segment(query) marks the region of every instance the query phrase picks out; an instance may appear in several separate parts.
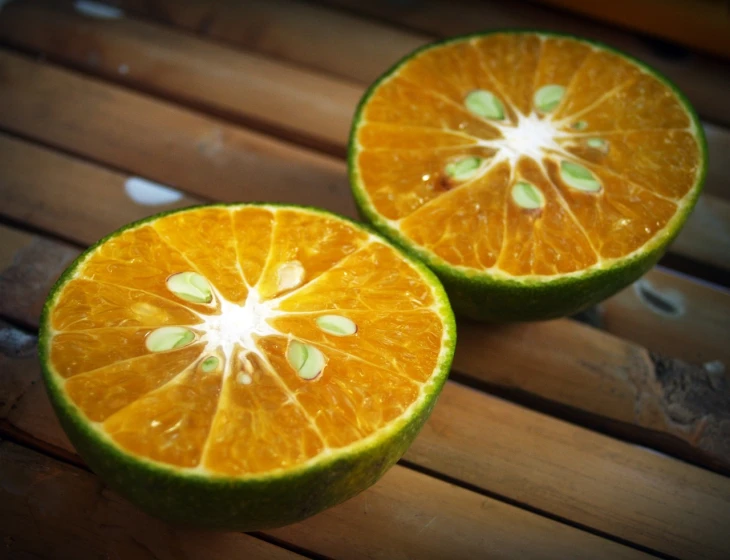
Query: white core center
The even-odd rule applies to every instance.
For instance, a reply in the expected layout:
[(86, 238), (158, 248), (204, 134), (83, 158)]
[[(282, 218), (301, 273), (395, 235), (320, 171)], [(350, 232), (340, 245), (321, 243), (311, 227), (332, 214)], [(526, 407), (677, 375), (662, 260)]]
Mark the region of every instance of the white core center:
[(534, 112), (526, 116), (518, 115), (518, 122), (516, 126), (502, 125), (495, 123), (491, 123), (502, 131), (503, 138), (495, 140), (486, 140), (481, 142), (483, 145), (498, 149), (495, 160), (508, 160), (514, 165), (521, 156), (530, 157), (539, 163), (549, 150), (562, 152), (561, 146), (554, 141), (558, 131), (549, 118), (540, 119)]
[(203, 324), (195, 327), (204, 333), (203, 339), (207, 344), (208, 352), (221, 347), (226, 357), (230, 357), (236, 343), (250, 350), (257, 348), (253, 336), (264, 336), (280, 333), (266, 321), (276, 315), (271, 301), (267, 302), (261, 302), (257, 291), (251, 288), (243, 306), (231, 302), (219, 296), (220, 313), (215, 315), (199, 315), (204, 320)]

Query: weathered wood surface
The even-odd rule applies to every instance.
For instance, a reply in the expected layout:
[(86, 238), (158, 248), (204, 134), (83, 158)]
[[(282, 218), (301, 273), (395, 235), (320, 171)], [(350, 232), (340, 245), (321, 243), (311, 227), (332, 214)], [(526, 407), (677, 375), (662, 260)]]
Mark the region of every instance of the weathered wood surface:
[[(349, 502), (299, 524), (269, 533), (278, 540), (304, 548), (302, 552), (341, 558), (393, 558), (393, 554), (434, 560), (447, 557), (472, 558), (484, 557), (509, 559), (530, 553), (530, 557), (558, 560), (583, 557), (636, 559), (649, 557), (632, 549), (401, 467), (396, 466), (374, 487)], [(301, 556), (245, 534), (230, 532), (214, 532), (177, 528), (145, 515), (109, 490), (94, 476), (88, 472), (0, 439), (0, 478), (2, 485), (0, 512), (3, 516), (4, 549), (13, 558), (33, 557), (52, 558), (154, 558), (245, 559), (252, 558), (293, 559)]]

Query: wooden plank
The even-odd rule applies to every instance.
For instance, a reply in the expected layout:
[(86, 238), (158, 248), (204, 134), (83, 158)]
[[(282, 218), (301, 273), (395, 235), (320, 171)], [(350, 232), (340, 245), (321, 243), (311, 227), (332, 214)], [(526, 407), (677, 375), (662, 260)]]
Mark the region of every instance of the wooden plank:
[[(551, 559), (578, 558), (586, 554), (596, 558), (649, 558), (645, 554), (409, 470), (396, 466), (373, 488), (348, 502), (299, 524), (266, 533), (314, 552), (338, 558), (444, 558), (450, 556), (461, 558), (506, 558), (523, 557)], [(226, 558), (303, 558), (299, 555), (245, 534), (196, 530), (170, 525), (146, 515), (108, 489), (92, 474), (9, 442), (0, 442), (0, 477), (7, 486), (3, 488), (0, 509), (7, 521), (0, 530), (15, 558), (23, 553), (66, 558), (133, 557), (146, 553), (155, 558), (221, 559)]]
[(680, 234), (670, 247), (669, 251), (700, 262), (710, 264), (721, 269), (730, 269), (730, 202), (723, 199), (708, 195), (702, 195), (698, 200), (697, 204)]
[(328, 9), (310, 2), (291, 0), (249, 0), (245, 3), (232, 0), (224, 0), (211, 3), (204, 10), (196, 0), (159, 0), (153, 3), (146, 0), (122, 0), (119, 4), (132, 14), (196, 32), (200, 35), (229, 43), (243, 48), (368, 85), (384, 72), (386, 68), (417, 48), (431, 41), (432, 37), (424, 34), (407, 32), (337, 10)]
[(223, 201), (244, 200), (286, 201), (321, 206), (345, 214), (353, 214), (354, 207), (342, 161), (277, 141), (265, 136), (117, 87), (112, 86), (12, 54), (0, 51), (0, 127), (146, 178), (205, 197)]
[[(718, 361), (726, 371), (730, 368), (730, 347), (727, 343), (730, 332), (730, 292), (714, 286), (710, 289), (693, 279), (677, 274), (670, 270), (658, 267), (648, 273), (636, 283), (599, 305), (599, 327), (626, 340), (639, 341), (651, 351), (678, 358), (693, 364), (710, 364)], [(701, 336), (691, 335), (700, 332)]]
[[(354, 15), (374, 17), (388, 23), (408, 27), (417, 32), (440, 37), (502, 29), (542, 29), (572, 34), (604, 42), (645, 62), (670, 78), (688, 97), (701, 115), (711, 121), (730, 125), (730, 110), (722, 93), (730, 90), (730, 78), (725, 61), (689, 52), (677, 52), (676, 48), (664, 49), (659, 45), (649, 43), (641, 37), (561, 12), (530, 3), (521, 4), (517, 10), (513, 5), (495, 0), (425, 0), (418, 2), (360, 2), (356, 0), (318, 0), (323, 4), (347, 10)], [(351, 56), (351, 52), (339, 50), (345, 56)]]
[[(545, 323), (532, 323), (501, 326), (461, 324), (453, 369), (473, 380), (479, 380), (514, 397), (530, 396), (530, 402), (545, 400), (585, 412), (580, 417), (582, 423), (596, 426), (673, 454), (710, 465), (725, 472), (730, 472), (730, 429), (726, 423), (730, 420), (730, 382), (724, 372), (725, 365), (720, 362), (706, 368), (652, 355), (643, 347), (585, 327), (569, 320), (556, 320)], [(572, 418), (577, 416), (549, 406), (552, 412)]]
[[(450, 382), (448, 383), (426, 427), (405, 457), (412, 463), (491, 493), (633, 543), (682, 558), (725, 558), (728, 551), (725, 534), (730, 528), (730, 479), (686, 464), (657, 453), (613, 439)], [(537, 553), (545, 549), (554, 558), (558, 541), (576, 550), (575, 539), (561, 524), (548, 523), (545, 529), (561, 532), (550, 539), (537, 522), (547, 520), (421, 475), (397, 467), (383, 479), (388, 487), (378, 486), (336, 510), (270, 534), (312, 550), (317, 543), (326, 543), (327, 548), (315, 552), (341, 557), (394, 557), (387, 550), (366, 545), (371, 535), (379, 535), (376, 547), (386, 547), (393, 541), (399, 549), (419, 551), (413, 557), (429, 557), (430, 549), (439, 557), (484, 557), (506, 548), (506, 557), (516, 557), (520, 538), (530, 538), (529, 549)], [(62, 436), (58, 422), (42, 412), (50, 409), (35, 359), (24, 359), (22, 367), (6, 367), (2, 371), (21, 372), (22, 382), (4, 374), (0, 379), (1, 394), (10, 394), (9, 383), (16, 387), (35, 382), (29, 391), (13, 397), (16, 406), (5, 420), (17, 436), (25, 433), (39, 442), (58, 443)], [(496, 541), (504, 544), (477, 554), (477, 548)], [(475, 544), (473, 535), (482, 533), (481, 544)], [(589, 556), (598, 557), (604, 552), (599, 548)], [(425, 527), (435, 516), (440, 521)]]
[(202, 203), (207, 200), (187, 195), (179, 191), (150, 184), (143, 179), (84, 162), (70, 156), (36, 146), (0, 133), (0, 159), (3, 179), (0, 185), (0, 196), (3, 200), (3, 214), (38, 228), (54, 231), (58, 235), (83, 245), (87, 245), (130, 222), (161, 212)]
[(726, 203), (730, 197), (730, 166), (728, 162), (727, 154), (730, 153), (730, 134), (727, 127), (708, 123), (704, 123), (703, 127), (706, 135), (708, 147), (708, 166), (705, 187), (705, 192), (723, 198)]
[(63, 4), (40, 1), (11, 3), (0, 16), (0, 39), (13, 45), (41, 52), (94, 74), (185, 103), (204, 107), (211, 112), (343, 155), (353, 110), (362, 94), (362, 87), (274, 61), (257, 55), (235, 50), (157, 25), (127, 18), (103, 19), (84, 17)]
[(730, 58), (730, 14), (726, 2), (711, 0), (623, 0), (615, 1), (611, 3), (587, 3), (580, 0), (540, 0), (545, 3), (586, 15), (590, 17), (685, 45), (712, 54)]
[[(185, 102), (213, 113), (224, 111), (227, 115), (246, 120), (258, 120), (257, 125), (292, 139), (307, 140), (341, 155), (346, 151), (351, 117), (364, 88), (274, 63), (263, 58), (231, 50), (186, 35), (128, 18), (112, 19), (93, 19), (76, 14), (59, 5), (36, 0), (12, 3), (0, 18), (0, 39), (116, 81)], [(726, 219), (730, 216), (730, 202), (705, 196), (686, 228), (671, 249), (678, 254), (723, 268), (730, 268), (730, 228)], [(710, 161), (706, 191), (730, 196), (730, 168), (723, 155), (730, 147), (730, 132), (718, 126), (708, 126)], [(257, 4), (235, 3), (241, 13), (229, 14), (224, 21), (251, 22), (249, 10), (265, 9)], [(284, 12), (281, 4), (266, 4), (266, 18), (272, 18), (279, 14), (287, 20), (300, 12)], [(344, 21), (311, 20), (311, 24), (331, 28), (341, 24), (343, 32), (350, 30)], [(368, 60), (373, 61), (382, 53), (368, 51)], [(391, 61), (385, 57), (380, 63), (385, 68)], [(350, 60), (329, 48), (341, 60)], [(315, 48), (311, 55), (318, 58), (321, 53)], [(384, 34), (398, 32), (383, 27)], [(345, 17), (326, 9), (325, 13)], [(134, 61), (132, 70), (125, 61)], [(306, 12), (311, 8), (307, 6), (298, 6)]]
[[(671, 404), (664, 388), (649, 381), (656, 372), (643, 368), (634, 374), (645, 377), (639, 385), (627, 373), (637, 368), (630, 352), (644, 355), (646, 351), (630, 344), (618, 345), (615, 340), (587, 327), (567, 321), (529, 326), (539, 342), (527, 354), (522, 347), (530, 341), (511, 327), (484, 329), (466, 322), (460, 322), (460, 343), (464, 349), (457, 354), (456, 369), (471, 377), (505, 388), (519, 390), (640, 429), (627, 435), (717, 468), (730, 464), (730, 449), (717, 444), (724, 432), (712, 431), (723, 422), (721, 407), (712, 406), (714, 391), (706, 391), (707, 405), (688, 404), (694, 417), (677, 423), (667, 411)], [(0, 167), (3, 171), (0, 194), (9, 204), (1, 211), (10, 217), (88, 245), (117, 226), (146, 216), (158, 210), (130, 202), (122, 190), (122, 176), (0, 134)], [(632, 287), (601, 305), (603, 323), (613, 332), (649, 342), (649, 348), (693, 361), (715, 363), (724, 368), (728, 362), (727, 335), (730, 330), (730, 294), (656, 270), (643, 280), (640, 292)], [(3, 244), (13, 265), (0, 273), (0, 287), (15, 295), (0, 310), (10, 317), (25, 324), (36, 325), (37, 314), (56, 274), (60, 274), (68, 259), (65, 247), (57, 251), (43, 238), (30, 241), (5, 228), (10, 237)], [(49, 205), (46, 189), (58, 188), (59, 181), (72, 208), (66, 208), (64, 201), (38, 214), (33, 210)], [(646, 383), (657, 388), (646, 402), (636, 409), (637, 393)], [(564, 348), (572, 348), (572, 336), (591, 350), (585, 355), (563, 354)], [(75, 178), (83, 176), (92, 181), (98, 196), (88, 197)], [(658, 297), (676, 306), (678, 316), (666, 317), (656, 303)], [(704, 432), (699, 430), (698, 416), (706, 416)], [(555, 324), (573, 325), (566, 331), (556, 330)], [(723, 383), (717, 386), (717, 396), (727, 391)], [(553, 372), (551, 377), (538, 372), (544, 367)], [(37, 275), (41, 281), (31, 281), (28, 275)], [(484, 356), (485, 347), (495, 353)], [(10, 256), (10, 247), (15, 247), (15, 254)], [(535, 383), (544, 379), (552, 383)]]
[(109, 490), (92, 474), (9, 442), (0, 440), (0, 475), (1, 485), (0, 514), (4, 520), (1, 529), (5, 558), (97, 559), (102, 558), (208, 558), (212, 560), (267, 558), (274, 560), (293, 560), (305, 557), (242, 533), (218, 533), (171, 526), (144, 514)]

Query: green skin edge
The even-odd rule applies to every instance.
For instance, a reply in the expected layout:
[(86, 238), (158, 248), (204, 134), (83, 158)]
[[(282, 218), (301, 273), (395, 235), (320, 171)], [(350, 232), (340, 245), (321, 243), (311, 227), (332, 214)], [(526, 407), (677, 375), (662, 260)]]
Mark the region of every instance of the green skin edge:
[[(317, 208), (273, 203), (203, 205), (161, 213), (130, 224), (102, 239), (77, 258), (52, 288), (42, 313), (39, 336), (39, 357), (48, 394), (63, 429), (84, 461), (112, 489), (146, 512), (167, 521), (189, 526), (244, 531), (256, 531), (295, 523), (353, 497), (373, 484), (402, 457), (428, 419), (447, 378), (453, 357), (456, 340), (455, 320), (446, 295), (436, 276), (425, 266), (407, 255), (403, 255), (423, 276), (433, 290), (444, 325), (446, 339), (441, 359), (426, 389), (427, 397), (407, 418), (397, 420), (375, 439), (370, 438), (309, 465), (267, 475), (259, 475), (243, 478), (190, 472), (133, 455), (123, 450), (93, 428), (86, 417), (67, 397), (59, 382), (60, 376), (51, 370), (49, 355), (50, 314), (64, 286), (74, 275), (77, 269), (101, 244), (125, 231), (174, 213), (187, 212), (203, 207), (245, 207), (252, 206), (306, 210), (328, 217), (337, 218), (352, 224), (358, 229), (373, 233), (368, 227), (353, 220)], [(378, 238), (393, 246), (376, 233)]]
[[(511, 30), (507, 29), (458, 36), (423, 46), (400, 60), (372, 84), (361, 99), (353, 119), (348, 148), (348, 167), (351, 187), (360, 215), (375, 228), (407, 252), (426, 263), (442, 281), (455, 312), (459, 316), (485, 322), (502, 323), (551, 319), (575, 314), (611, 296), (638, 279), (656, 264), (679, 232), (694, 207), (701, 192), (707, 169), (707, 142), (698, 116), (689, 101), (673, 82), (639, 60), (602, 43), (571, 35), (535, 30)], [(496, 34), (519, 34), (523, 33), (573, 39), (614, 53), (633, 62), (673, 90), (686, 110), (696, 130), (701, 153), (701, 170), (697, 180), (684, 199), (685, 206), (673, 216), (664, 229), (645, 245), (641, 252), (612, 262), (606, 269), (595, 268), (569, 275), (553, 277), (513, 278), (498, 278), (487, 272), (452, 265), (431, 252), (417, 245), (398, 230), (390, 226), (373, 205), (360, 179), (356, 162), (358, 153), (356, 135), (367, 103), (381, 83), (395, 74), (412, 58), (432, 48)]]

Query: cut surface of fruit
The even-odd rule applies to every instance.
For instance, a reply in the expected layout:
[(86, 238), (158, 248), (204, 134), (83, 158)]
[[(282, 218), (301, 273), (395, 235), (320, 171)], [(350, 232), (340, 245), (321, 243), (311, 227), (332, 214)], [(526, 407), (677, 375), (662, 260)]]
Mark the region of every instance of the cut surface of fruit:
[(447, 376), (455, 344), (453, 315), (440, 283), (426, 267), (353, 222), (316, 209), (271, 205), (216, 205), (174, 212), (130, 225), (93, 246), (64, 274), (47, 301), (41, 329), (41, 355), (49, 392), (63, 425), (84, 458), (111, 486), (148, 511), (174, 520), (248, 530), (292, 522), (344, 500), (373, 483), (402, 455), (426, 419)]
[(368, 90), (355, 115), (349, 150), (351, 184), (361, 212), (383, 233), (426, 262), (441, 277), (456, 311), (480, 319), (503, 321), (546, 318), (572, 313), (622, 288), (653, 265), (684, 222), (699, 194), (707, 162), (703, 132), (689, 103), (669, 82), (642, 64), (607, 47), (573, 37), (534, 32), (497, 32), (452, 39), (425, 47), (401, 61)]

